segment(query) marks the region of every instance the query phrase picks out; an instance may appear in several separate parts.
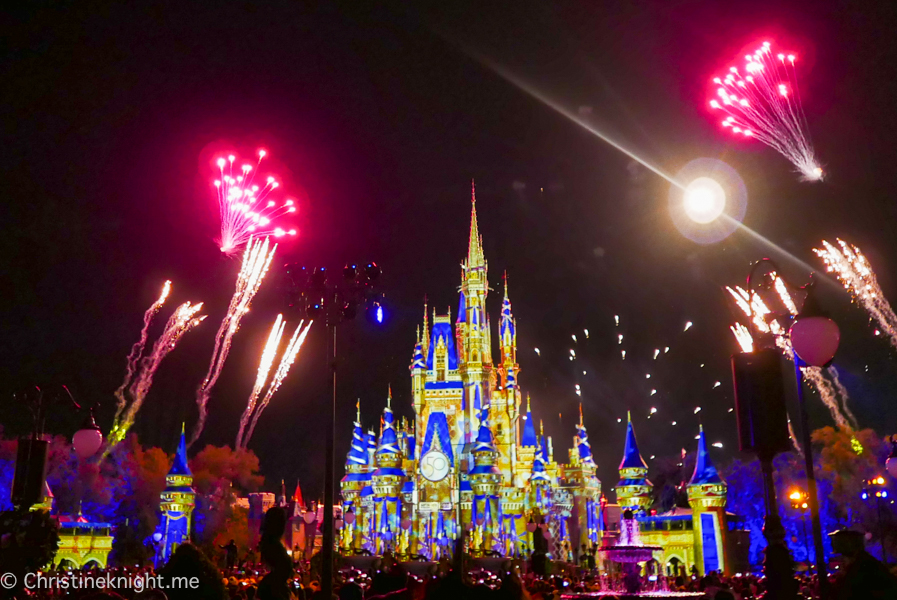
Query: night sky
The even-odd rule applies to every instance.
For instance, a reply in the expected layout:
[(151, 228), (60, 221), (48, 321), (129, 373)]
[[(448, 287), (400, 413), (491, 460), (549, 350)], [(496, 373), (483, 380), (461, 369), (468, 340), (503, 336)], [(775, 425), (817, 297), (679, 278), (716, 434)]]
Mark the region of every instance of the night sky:
[[(719, 463), (730, 461), (737, 447), (728, 356), (737, 349), (728, 328), (734, 314), (721, 286), (742, 283), (752, 260), (771, 255), (798, 284), (806, 282), (808, 272), (740, 231), (718, 245), (700, 246), (680, 236), (667, 214), (668, 183), (494, 72), (497, 65), (671, 174), (695, 157), (721, 158), (740, 172), (749, 191), (746, 225), (818, 269), (822, 265), (809, 250), (823, 238), (845, 237), (868, 254), (887, 296), (897, 301), (894, 169), (897, 83), (897, 4), (881, 3), (644, 2), (488, 3), (383, 4), (272, 2), (30, 3), (4, 15), (0, 114), (0, 421), (7, 436), (29, 431), (28, 411), (11, 397), (34, 383), (52, 391), (65, 383), (82, 403), (100, 402), (100, 423), (108, 432), (126, 354), (139, 332), (141, 316), (166, 278), (174, 281), (174, 294), (160, 317), (185, 300), (204, 301), (210, 317), (165, 360), (134, 428), (143, 443), (173, 451), (181, 421), (195, 421), (194, 391), (206, 370), (216, 328), (232, 292), (239, 261), (223, 257), (213, 242), (218, 226), (210, 161), (223, 151), (247, 156), (263, 146), (287, 193), (299, 199), (299, 239), (280, 246), (274, 266), (240, 332), (210, 404), (211, 416), (200, 444), (231, 444), (255, 374), (261, 345), (283, 301), (278, 277), (285, 262), (334, 267), (373, 260), (382, 266), (390, 319), (379, 329), (361, 319), (340, 329), (338, 463), (344, 462), (356, 397), (361, 399), (365, 425), (375, 425), (391, 383), (397, 413), (411, 417), (409, 364), (425, 295), (440, 312), (455, 311), (469, 224), (470, 178), (476, 179), (479, 222), (494, 291), (490, 309), (496, 325), (505, 269), (519, 333), (520, 382), (554, 442), (556, 459), (565, 462), (577, 411), (574, 383), (582, 384), (585, 420), (605, 489), (615, 484), (627, 409), (631, 409), (644, 458), (692, 449), (700, 415)], [(801, 91), (813, 141), (829, 175), (823, 184), (799, 183), (788, 162), (765, 146), (729, 140), (705, 108), (710, 76), (764, 36), (797, 50), (802, 60)], [(327, 378), (323, 330), (316, 325), (287, 381), (264, 414), (250, 446), (259, 456), (269, 490), (301, 478), (307, 494), (320, 493)], [(894, 350), (839, 287), (821, 284), (821, 299), (842, 327), (842, 342), (836, 362), (861, 425), (885, 434), (897, 431)], [(70, 435), (81, 419), (61, 402), (50, 418), (49, 430)], [(832, 424), (827, 411), (812, 397), (811, 425)], [(671, 347), (654, 362), (653, 349)]]

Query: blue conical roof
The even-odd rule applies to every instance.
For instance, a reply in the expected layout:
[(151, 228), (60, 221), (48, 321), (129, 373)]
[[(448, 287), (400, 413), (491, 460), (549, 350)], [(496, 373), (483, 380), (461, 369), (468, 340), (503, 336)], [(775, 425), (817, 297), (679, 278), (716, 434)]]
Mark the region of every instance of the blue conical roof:
[(466, 299), (465, 295), (463, 291), (460, 292), (458, 313), (457, 317), (456, 322), (466, 322)]
[(511, 310), (511, 304), (509, 298), (505, 295), (500, 316), (500, 336), (502, 340), (502, 343), (509, 343), (514, 336), (515, 332), (515, 326)]
[(352, 464), (367, 465), (369, 462), (369, 456), (367, 450), (367, 444), (361, 423), (357, 420), (354, 425), (350, 450), (347, 459), (347, 465)]
[(580, 439), (577, 445), (580, 461), (587, 465), (593, 465), (595, 464), (592, 456), (590, 444), (588, 441), (588, 435), (586, 429), (582, 423), (577, 425), (577, 437)]
[(525, 416), (525, 420), (521, 442), (521, 445), (525, 447), (534, 447), (538, 444), (535, 432), (533, 417), (529, 407)]
[(494, 439), (488, 420), (489, 407), (487, 404), (480, 412), (479, 417), (480, 421), (478, 433), (474, 450), (475, 452), (482, 451), (490, 451), (495, 452)]
[(708, 451), (705, 434), (701, 425), (699, 436), (698, 447), (695, 469), (691, 479), (688, 485), (713, 484), (724, 483), (711, 459)]
[(178, 449), (169, 474), (170, 475), (193, 476), (189, 468), (188, 461), (184, 428), (182, 423), (182, 429)]
[(418, 342), (415, 346), (413, 356), (411, 369), (426, 369), (426, 362), (423, 354), (423, 350), (421, 342)]
[(636, 438), (631, 420), (630, 418), (628, 422), (623, 460), (620, 464), (619, 469), (640, 468), (647, 470), (647, 466), (640, 454), (638, 447)]
[(383, 416), (383, 426), (378, 447), (376, 453), (381, 454), (390, 453), (395, 454), (399, 453), (398, 440), (394, 425), (395, 418), (393, 412), (389, 406), (384, 409)]
[(531, 474), (530, 481), (537, 482), (541, 481), (545, 482), (550, 479), (546, 473), (546, 461), (544, 457), (547, 450), (543, 442), (537, 449), (533, 463)]

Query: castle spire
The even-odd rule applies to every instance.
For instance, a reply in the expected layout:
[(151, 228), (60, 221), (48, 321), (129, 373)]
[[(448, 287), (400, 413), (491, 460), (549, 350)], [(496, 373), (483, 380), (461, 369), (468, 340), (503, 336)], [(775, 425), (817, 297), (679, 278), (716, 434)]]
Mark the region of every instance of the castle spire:
[(523, 434), (521, 440), (521, 446), (528, 447), (536, 447), (538, 443), (535, 432), (533, 416), (532, 416), (530, 404), (530, 398), (527, 394), (527, 410), (524, 419), (524, 423)]
[(630, 414), (627, 414), (628, 420), (624, 452), (624, 456), (619, 468), (621, 470), (634, 468), (647, 470), (647, 466), (643, 458), (641, 457), (633, 427)]
[(475, 183), (473, 179), (471, 181), (471, 219), (468, 257), (466, 267), (469, 269), (484, 266), (484, 262), (480, 235), (478, 229), (475, 192)]
[(358, 398), (356, 404), (356, 422), (359, 423), (359, 427), (360, 425), (361, 420), (360, 413), (360, 398)]
[(391, 392), (391, 384), (388, 384), (388, 391), (387, 404), (387, 408), (391, 408), (392, 393)]
[(699, 437), (697, 455), (694, 471), (688, 485), (716, 484), (723, 482), (712, 460), (708, 451), (705, 435), (702, 424), (699, 427)]

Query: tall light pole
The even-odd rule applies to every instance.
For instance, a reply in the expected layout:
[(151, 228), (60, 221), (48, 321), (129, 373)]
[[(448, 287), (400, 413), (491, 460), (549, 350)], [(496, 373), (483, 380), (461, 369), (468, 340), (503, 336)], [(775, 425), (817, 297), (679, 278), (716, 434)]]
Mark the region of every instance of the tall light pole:
[(324, 504), (322, 530), (322, 559), (321, 590), (325, 598), (331, 598), (333, 590), (334, 527), (333, 515), (335, 470), (334, 444), (336, 421), (337, 383), (337, 325), (343, 321), (355, 319), (359, 306), (363, 307), (371, 320), (379, 324), (385, 319), (381, 296), (373, 292), (381, 270), (374, 262), (360, 269), (354, 265), (344, 266), (341, 278), (328, 279), (329, 271), (322, 267), (310, 269), (288, 264), (286, 268), (287, 284), (287, 302), (292, 311), (303, 313), (309, 318), (318, 319), (323, 318), (327, 332), (326, 355), (330, 373), (328, 384), (330, 395), (330, 418), (325, 430)]
[(791, 509), (801, 515), (801, 527), (804, 545), (807, 550), (807, 563), (810, 564), (809, 536), (806, 530), (806, 520), (805, 515), (808, 510), (809, 506), (807, 493), (795, 487), (788, 496), (791, 503)]
[(823, 599), (828, 597), (829, 585), (824, 550), (817, 487), (814, 469), (811, 436), (803, 390), (802, 366), (824, 367), (831, 363), (839, 345), (840, 333), (837, 324), (823, 313), (813, 294), (813, 283), (806, 285), (807, 295), (800, 313), (796, 316), (789, 332), (793, 349), (803, 449), (807, 482), (807, 493), (809, 504), (815, 553), (815, 560), (820, 592)]
[[(751, 313), (748, 324), (753, 342), (751, 351), (733, 355), (732, 361), (740, 450), (754, 452), (760, 461), (763, 476), (766, 517), (763, 531), (767, 541), (764, 563), (764, 573), (767, 579), (767, 596), (770, 600), (789, 599), (796, 597), (797, 587), (793, 572), (793, 562), (785, 541), (785, 532), (778, 509), (773, 472), (773, 458), (790, 448), (780, 354), (774, 347), (767, 347), (756, 334)], [(754, 276), (759, 266), (773, 264), (767, 258), (752, 265), (747, 280), (748, 301), (753, 311)]]
[[(821, 309), (813, 294), (814, 286), (812, 282), (802, 288), (806, 291), (806, 297), (799, 313), (793, 317), (793, 322), (788, 333), (792, 348), (797, 388), (799, 415), (802, 433), (802, 442), (807, 480), (807, 496), (811, 517), (817, 574), (822, 597), (827, 598), (829, 589), (823, 543), (816, 482), (813, 461), (811, 438), (803, 389), (802, 367), (824, 367), (830, 364), (839, 345), (840, 333), (837, 325)], [(749, 328), (754, 345), (761, 343), (754, 329), (754, 293), (751, 279), (760, 265), (767, 265), (777, 272), (777, 277), (781, 278), (777, 265), (771, 259), (765, 258), (753, 265), (747, 280), (748, 301), (752, 312), (749, 316)], [(764, 471), (765, 484), (768, 489), (772, 484), (771, 458), (766, 451), (766, 462), (758, 451)], [(776, 509), (773, 523), (776, 543), (784, 539), (784, 532)], [(774, 492), (767, 491), (767, 510), (773, 509)], [(785, 409), (783, 399), (782, 405), (774, 410), (776, 416)], [(742, 435), (742, 411), (739, 407), (739, 428)], [(779, 353), (772, 349), (758, 350), (754, 348), (754, 352)], [(738, 386), (738, 374), (736, 370), (736, 390)]]

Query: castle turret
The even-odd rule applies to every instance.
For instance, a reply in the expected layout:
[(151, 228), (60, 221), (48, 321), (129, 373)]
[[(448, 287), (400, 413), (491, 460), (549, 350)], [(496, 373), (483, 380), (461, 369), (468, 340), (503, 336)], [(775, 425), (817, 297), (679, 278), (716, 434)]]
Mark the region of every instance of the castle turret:
[(401, 510), (401, 501), (399, 497), (405, 476), (402, 466), (403, 458), (399, 448), (399, 442), (395, 427), (395, 417), (391, 407), (391, 389), (387, 399), (387, 407), (383, 410), (381, 435), (375, 455), (376, 468), (371, 477), (376, 504), (376, 524), (380, 549), (384, 551), (399, 530)]
[(511, 305), (508, 294), (507, 275), (504, 276), (504, 295), (500, 318), (499, 330), (501, 357), (501, 362), (497, 370), (498, 388), (492, 395), (492, 412), (491, 417), (493, 425), (496, 429), (496, 443), (501, 454), (500, 467), (506, 480), (513, 481), (516, 468), (519, 427), (518, 419), (521, 400), (519, 382), (519, 366), (516, 361), (516, 323), (511, 311)]
[[(371, 483), (370, 460), (365, 437), (362, 427), (360, 413), (360, 401), (356, 405), (357, 413), (352, 434), (352, 440), (346, 463), (346, 473), (340, 483), (344, 505), (344, 509), (357, 515), (361, 512), (360, 508), (361, 492)], [(355, 521), (344, 528), (342, 538), (344, 547), (360, 547), (361, 539), (360, 521)]]
[[(422, 427), (422, 416), (424, 413), (424, 405), (426, 397), (425, 392), (425, 387), (427, 375), (427, 369), (424, 346), (424, 341), (427, 334), (425, 330), (422, 337), (418, 328), (417, 341), (414, 348), (410, 368), (412, 384), (412, 403), (415, 414), (415, 431), (420, 431)], [(424, 310), (426, 315), (427, 308), (425, 304)]]
[(583, 419), (582, 408), (580, 404), (579, 420), (574, 438), (574, 447), (570, 451), (570, 464), (564, 468), (564, 475), (571, 487), (570, 491), (573, 497), (569, 536), (575, 552), (584, 544), (589, 546), (598, 541), (595, 524), (597, 515), (597, 502), (601, 494), (601, 483), (596, 474), (597, 468), (593, 458), (586, 428)]
[(647, 478), (648, 467), (640, 454), (630, 415), (628, 415), (624, 455), (619, 467), (620, 480), (616, 487), (617, 500), (622, 509), (628, 508), (638, 511), (645, 511), (652, 503), (651, 493), (652, 485)]
[(531, 473), (534, 457), (538, 446), (538, 442), (535, 430), (535, 424), (531, 409), (531, 401), (527, 395), (526, 413), (522, 416), (523, 422), (522, 434), (519, 439), (519, 443), (516, 450), (516, 454), (517, 458), (515, 468), (515, 485), (522, 488), (528, 480)]
[(726, 557), (726, 542), (725, 510), (727, 491), (727, 485), (719, 474), (709, 455), (705, 436), (702, 425), (700, 428), (695, 470), (687, 486), (689, 504), (692, 509), (696, 545), (696, 564), (701, 575), (711, 571), (721, 570), (728, 574), (730, 569)]
[(157, 530), (161, 535), (155, 563), (161, 565), (167, 562), (177, 546), (189, 540), (192, 532), (192, 513), (195, 506), (195, 492), (192, 487), (193, 477), (188, 465), (184, 428), (182, 423), (182, 430), (178, 448), (171, 468), (166, 478), (167, 488), (162, 492), (160, 507), (162, 513), (161, 521)]
[(494, 443), (494, 439), (489, 422), (489, 406), (485, 405), (479, 416), (480, 425), (473, 451), (475, 467), (468, 473), (474, 495), (473, 520), (478, 526), (479, 540), (474, 540), (481, 550), (491, 550), (499, 530), (499, 491), (503, 476), (497, 465), (499, 456)]

